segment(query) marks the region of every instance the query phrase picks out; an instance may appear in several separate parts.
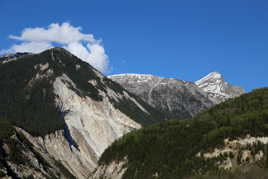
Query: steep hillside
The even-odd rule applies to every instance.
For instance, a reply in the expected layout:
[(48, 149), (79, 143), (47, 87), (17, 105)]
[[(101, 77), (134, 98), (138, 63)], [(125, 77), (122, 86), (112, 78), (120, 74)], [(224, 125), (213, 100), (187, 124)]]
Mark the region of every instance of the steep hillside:
[(244, 172), (251, 171), (251, 167), (266, 168), (268, 165), (268, 155), (267, 151), (268, 135), (268, 88), (263, 88), (227, 101), (216, 106), (204, 112), (189, 120), (174, 120), (144, 128), (130, 133), (124, 136), (112, 144), (102, 155), (98, 167), (92, 176), (97, 179), (121, 178), (126, 179), (148, 179), (152, 178), (171, 179), (197, 176), (204, 175), (214, 175), (218, 176), (227, 172), (234, 172), (241, 169)]
[[(64, 172), (78, 178), (86, 178), (88, 174), (96, 165), (98, 159), (104, 150), (116, 139), (130, 131), (163, 120), (161, 114), (144, 102), (124, 89), (118, 84), (105, 77), (91, 66), (76, 57), (67, 51), (61, 48), (54, 48), (39, 54), (29, 54), (15, 55), (15, 57), (5, 58), (0, 64), (0, 123), (3, 124), (0, 134), (4, 136), (0, 138), (1, 168), (2, 173), (9, 175), (13, 175), (19, 178), (31, 177), (40, 175), (49, 178), (64, 178)], [(22, 161), (34, 161), (34, 164), (29, 163), (19, 163)], [(14, 159), (13, 154), (21, 159)], [(58, 165), (54, 164), (58, 161)]]
[(200, 89), (193, 83), (180, 80), (176, 79), (167, 78), (163, 78), (152, 75), (132, 74), (121, 74), (119, 75), (113, 75), (108, 77), (120, 84), (125, 88), (134, 94), (140, 97), (146, 102), (166, 115), (166, 119), (183, 119), (192, 117), (197, 114), (201, 111), (210, 108), (215, 104), (208, 98), (208, 95)]
[[(4, 118), (0, 118), (0, 178), (16, 179), (25, 178), (68, 178), (72, 179), (76, 178), (65, 165), (60, 159), (60, 157), (55, 157), (49, 154), (52, 146), (58, 147), (62, 145), (58, 150), (66, 149), (66, 158), (71, 159), (69, 155), (69, 146), (68, 142), (64, 138), (64, 131), (58, 131), (53, 134), (47, 135), (45, 139), (39, 138), (35, 138), (28, 133), (24, 130), (13, 126), (10, 121)], [(49, 146), (47, 144), (53, 140), (56, 142)]]

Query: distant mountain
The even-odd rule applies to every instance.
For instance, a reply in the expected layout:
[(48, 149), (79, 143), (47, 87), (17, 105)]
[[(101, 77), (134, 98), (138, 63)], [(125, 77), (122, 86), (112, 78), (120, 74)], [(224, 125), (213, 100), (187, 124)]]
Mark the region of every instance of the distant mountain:
[(99, 165), (96, 171), (91, 174), (94, 179), (128, 179), (132, 178), (145, 179), (209, 179), (214, 178), (233, 179), (247, 179), (254, 178), (263, 179), (268, 176), (268, 153), (267, 149), (268, 143), (268, 88), (263, 88), (227, 101), (215, 106), (191, 119), (187, 120), (173, 120), (143, 128), (129, 133), (112, 144), (102, 155), (99, 161)]
[(0, 177), (7, 176), (14, 178), (87, 178), (89, 173), (96, 167), (98, 159), (104, 150), (114, 141), (123, 135), (131, 131), (162, 120), (162, 114), (155, 110), (141, 99), (127, 91), (118, 84), (107, 78), (91, 66), (62, 48), (54, 48), (38, 54), (20, 54), (3, 56), (4, 60), (0, 64)]
[(176, 119), (189, 118), (194, 116), (200, 112), (213, 106), (230, 98), (236, 97), (244, 93), (243, 89), (228, 84), (219, 73), (212, 73), (208, 75), (195, 83), (194, 83), (172, 78), (163, 78), (156, 76), (152, 75), (138, 74), (121, 74), (109, 76), (109, 78), (116, 82), (120, 84), (129, 91), (138, 96), (155, 108), (165, 114), (167, 119)]
[(117, 75), (113, 75), (108, 77), (116, 82), (120, 84), (129, 91), (136, 95), (140, 97), (146, 102), (166, 115), (166, 118), (169, 119), (189, 118), (195, 115), (201, 111), (210, 107), (213, 106), (213, 102), (209, 100), (207, 94), (200, 89), (193, 83), (180, 80), (176, 79), (157, 77), (159, 76), (140, 74), (121, 74)]
[(22, 53), (18, 52), (19, 53), (11, 53), (5, 54), (1, 56), (0, 57), (0, 63), (4, 62), (3, 61), (7, 62), (8, 60), (15, 59), (22, 56), (28, 55), (31, 54), (26, 52)]
[(237, 86), (234, 86), (226, 82), (221, 74), (217, 72), (212, 72), (203, 78), (195, 82), (196, 85), (208, 94), (210, 99), (217, 104), (226, 100), (232, 98), (239, 96), (244, 93), (245, 93), (245, 90)]

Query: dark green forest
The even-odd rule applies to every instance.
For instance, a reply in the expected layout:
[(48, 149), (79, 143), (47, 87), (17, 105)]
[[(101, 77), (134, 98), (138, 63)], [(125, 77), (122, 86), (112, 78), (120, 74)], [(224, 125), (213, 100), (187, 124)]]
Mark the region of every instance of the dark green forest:
[(185, 179), (267, 179), (268, 175), (268, 170), (265, 168), (261, 168), (255, 165), (254, 165), (247, 171), (239, 170), (239, 169), (233, 172), (227, 172), (220, 175), (213, 175), (197, 176), (186, 177)]
[(228, 138), (232, 139), (250, 134), (252, 136), (268, 136), (268, 88), (262, 88), (234, 99), (231, 99), (208, 110), (189, 120), (175, 120), (153, 125), (130, 133), (124, 136), (115, 142), (104, 152), (99, 161), (99, 165), (106, 165), (113, 161), (120, 161), (127, 157), (128, 161), (125, 165), (127, 169), (123, 177), (125, 179), (151, 179), (157, 173), (158, 177), (162, 179), (168, 179), (183, 178), (188, 176), (203, 175), (211, 172), (216, 174), (220, 172), (216, 164), (217, 160), (205, 160), (200, 157), (196, 157), (197, 152), (204, 152), (223, 145), (223, 139)]
[[(55, 109), (54, 104), (54, 99), (53, 90), (50, 81), (53, 77), (48, 78), (41, 81), (37, 81), (30, 85), (28, 85), (30, 80), (34, 78), (38, 72), (39, 69), (35, 69), (34, 66), (37, 64), (46, 64), (42, 56), (37, 55), (35, 56), (29, 56), (21, 57), (19, 60), (0, 65), (0, 117), (6, 120), (12, 125), (24, 128), (26, 130), (36, 136), (42, 136), (50, 132), (63, 128), (64, 124), (64, 121), (59, 120), (60, 113)], [(42, 72), (46, 74), (46, 71)]]

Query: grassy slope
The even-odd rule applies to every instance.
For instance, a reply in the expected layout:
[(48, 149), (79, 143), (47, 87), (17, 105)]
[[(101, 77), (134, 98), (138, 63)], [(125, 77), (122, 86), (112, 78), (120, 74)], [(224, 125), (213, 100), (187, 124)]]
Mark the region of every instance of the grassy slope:
[(99, 162), (101, 164), (107, 164), (114, 160), (121, 160), (126, 156), (128, 157), (127, 170), (122, 178), (129, 179), (133, 178), (142, 179), (149, 179), (157, 172), (160, 179), (180, 178), (197, 173), (205, 173), (208, 171), (216, 170), (215, 161), (206, 161), (201, 158), (196, 157), (196, 154), (201, 151), (207, 151), (210, 149), (223, 144), (223, 139), (228, 137), (233, 138), (250, 134), (253, 136), (268, 136), (268, 88), (264, 88), (252, 92), (235, 99), (230, 100), (214, 107), (202, 113), (196, 117), (190, 120), (178, 121), (171, 121), (164, 123), (155, 125), (130, 133), (112, 144), (103, 154)]

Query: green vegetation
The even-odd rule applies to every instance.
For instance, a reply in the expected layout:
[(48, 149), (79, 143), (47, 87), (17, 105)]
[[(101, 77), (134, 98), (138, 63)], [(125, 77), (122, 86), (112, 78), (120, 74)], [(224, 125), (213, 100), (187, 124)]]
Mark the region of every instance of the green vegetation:
[(5, 139), (11, 136), (13, 132), (13, 128), (11, 124), (10, 125), (10, 121), (5, 118), (1, 117), (0, 118), (0, 139)]
[(184, 120), (170, 121), (163, 123), (150, 126), (130, 133), (113, 143), (103, 154), (99, 162), (100, 165), (106, 165), (113, 161), (120, 161), (127, 157), (128, 161), (125, 165), (127, 169), (123, 177), (125, 179), (148, 179), (157, 176), (162, 179), (169, 179), (182, 178), (186, 176), (197, 175), (204, 175), (212, 171), (217, 172), (218, 168), (215, 163), (227, 156), (222, 156), (214, 159), (206, 160), (195, 155), (199, 152), (206, 152), (212, 149), (223, 145), (223, 139), (228, 138), (233, 138), (242, 137), (248, 134), (252, 136), (268, 136), (268, 88), (259, 89), (235, 99), (230, 100), (214, 107), (189, 120)]
[(37, 81), (30, 84), (30, 80), (34, 79), (38, 71), (33, 67), (37, 64), (42, 64), (42, 56), (35, 55), (37, 56), (27, 56), (23, 57), (16, 61), (0, 65), (0, 117), (4, 118), (9, 120), (9, 125), (15, 125), (19, 127), (23, 128), (29, 132), (33, 135), (38, 136), (42, 136), (50, 132), (52, 132), (64, 126), (64, 121), (60, 120), (59, 116), (60, 114), (54, 106), (54, 96), (52, 87), (50, 83), (50, 79), (48, 78), (41, 81)]
[(235, 171), (231, 172), (227, 172), (223, 173), (220, 175), (209, 175), (199, 176), (185, 177), (185, 179), (267, 179), (268, 177), (268, 170), (264, 168), (260, 168), (260, 167), (253, 165), (255, 166), (251, 166), (248, 170), (244, 171), (245, 170), (239, 170), (239, 169)]

